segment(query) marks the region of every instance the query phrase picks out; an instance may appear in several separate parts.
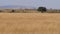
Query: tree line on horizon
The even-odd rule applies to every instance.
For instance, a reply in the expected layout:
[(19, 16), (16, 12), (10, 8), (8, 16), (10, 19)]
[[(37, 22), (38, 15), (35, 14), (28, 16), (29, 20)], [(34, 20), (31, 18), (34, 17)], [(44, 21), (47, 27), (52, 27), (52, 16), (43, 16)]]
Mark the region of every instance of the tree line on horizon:
[[(37, 11), (37, 12), (46, 13), (60, 13), (60, 10), (55, 10), (57, 9), (53, 10), (55, 9), (48, 9), (45, 7), (39, 7), (36, 9), (20, 9), (18, 10), (23, 10), (18, 12), (18, 11), (15, 10), (17, 9), (12, 9), (10, 12), (8, 11), (10, 13), (18, 13), (22, 12), (23, 13), (28, 13), (30, 11), (31, 13), (31, 10), (34, 10), (34, 12)], [(6, 12), (4, 10), (0, 10), (0, 12), (4, 12), (2, 11)], [(6, 10), (10, 10), (8, 9), (7, 9)], [(27, 11), (26, 12), (26, 10), (27, 10)]]

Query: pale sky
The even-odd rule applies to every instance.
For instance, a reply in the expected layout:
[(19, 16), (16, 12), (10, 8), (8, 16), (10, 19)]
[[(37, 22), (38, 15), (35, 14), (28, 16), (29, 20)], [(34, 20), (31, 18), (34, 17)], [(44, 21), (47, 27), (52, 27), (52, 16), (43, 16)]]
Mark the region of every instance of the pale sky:
[(21, 5), (26, 6), (32, 6), (36, 7), (43, 6), (49, 8), (60, 9), (60, 0), (0, 0), (0, 6), (13, 5), (19, 5), (23, 6)]

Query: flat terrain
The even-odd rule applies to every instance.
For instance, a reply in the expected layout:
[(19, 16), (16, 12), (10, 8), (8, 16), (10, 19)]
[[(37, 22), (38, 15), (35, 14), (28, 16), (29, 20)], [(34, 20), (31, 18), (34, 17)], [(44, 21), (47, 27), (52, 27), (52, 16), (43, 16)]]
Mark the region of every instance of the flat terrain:
[(60, 34), (60, 14), (58, 13), (0, 13), (0, 34)]

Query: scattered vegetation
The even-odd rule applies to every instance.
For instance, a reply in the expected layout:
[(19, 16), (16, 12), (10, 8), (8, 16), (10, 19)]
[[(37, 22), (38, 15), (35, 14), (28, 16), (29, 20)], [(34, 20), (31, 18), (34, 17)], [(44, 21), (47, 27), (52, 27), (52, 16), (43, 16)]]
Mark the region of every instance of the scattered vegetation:
[(45, 7), (38, 7), (38, 9), (0, 9), (0, 13), (41, 13), (39, 12), (44, 13), (60, 13), (60, 9), (48, 9)]

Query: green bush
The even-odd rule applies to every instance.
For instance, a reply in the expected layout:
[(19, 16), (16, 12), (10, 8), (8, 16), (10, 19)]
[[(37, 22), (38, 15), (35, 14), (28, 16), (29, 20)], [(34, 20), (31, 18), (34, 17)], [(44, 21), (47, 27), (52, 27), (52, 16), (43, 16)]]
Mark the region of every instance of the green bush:
[(42, 13), (47, 11), (46, 7), (38, 7), (37, 11), (42, 12)]

